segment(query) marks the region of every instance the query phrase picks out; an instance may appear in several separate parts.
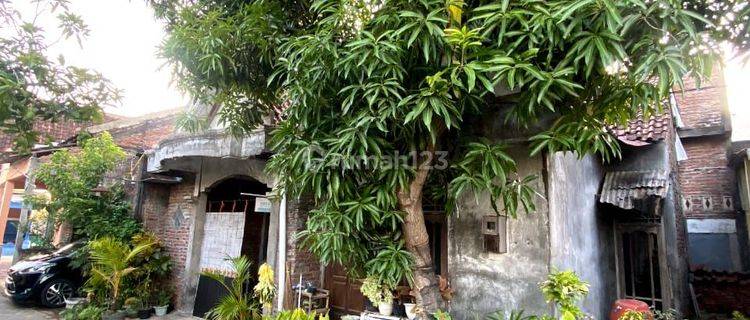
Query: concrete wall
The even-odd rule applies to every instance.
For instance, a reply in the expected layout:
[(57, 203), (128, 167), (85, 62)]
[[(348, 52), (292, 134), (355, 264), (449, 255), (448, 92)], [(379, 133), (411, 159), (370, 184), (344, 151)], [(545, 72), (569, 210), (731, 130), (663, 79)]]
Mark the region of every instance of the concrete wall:
[(590, 285), (590, 292), (582, 304), (583, 310), (598, 319), (605, 319), (611, 304), (617, 295), (612, 222), (597, 211), (597, 196), (603, 176), (602, 168), (597, 158), (590, 156), (579, 159), (576, 154), (559, 152), (547, 158), (549, 174), (548, 183), (549, 218), (550, 222), (550, 267), (560, 270), (573, 270)]
[[(546, 202), (543, 198), (536, 198), (536, 212), (527, 214), (520, 211), (517, 219), (508, 219), (507, 233), (508, 252), (503, 254), (486, 253), (483, 248), (482, 235), (482, 216), (494, 214), (489, 202), (489, 195), (485, 193), (479, 194), (477, 203), (473, 194), (468, 192), (457, 202), (457, 210), (449, 219), (449, 243), (448, 266), (452, 286), (455, 291), (452, 303), (452, 313), (455, 319), (473, 319), (477, 314), (481, 318), (488, 313), (499, 310), (525, 309), (527, 313), (550, 313), (550, 307), (543, 299), (538, 286), (546, 277), (549, 271), (549, 231), (548, 210)], [(535, 183), (535, 189), (541, 194), (546, 194), (542, 175), (544, 163), (541, 157), (528, 158), (528, 151), (520, 148), (511, 153), (518, 162), (518, 170), (521, 175), (534, 174), (539, 176)]]

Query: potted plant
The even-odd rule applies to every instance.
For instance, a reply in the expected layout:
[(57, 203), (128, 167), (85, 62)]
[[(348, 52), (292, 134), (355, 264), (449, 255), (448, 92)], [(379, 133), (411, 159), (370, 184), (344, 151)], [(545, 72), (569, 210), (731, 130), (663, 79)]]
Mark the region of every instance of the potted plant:
[(364, 279), (360, 290), (365, 297), (375, 306), (377, 307), (380, 314), (390, 316), (393, 311), (393, 295), (388, 285), (382, 283), (374, 277), (369, 277)]
[(126, 277), (138, 269), (132, 266), (131, 262), (143, 252), (149, 248), (154, 243), (147, 243), (135, 246), (132, 248), (127, 244), (118, 241), (109, 237), (105, 237), (92, 241), (88, 245), (91, 262), (91, 275), (87, 281), (89, 286), (98, 286), (102, 285), (106, 287), (107, 297), (109, 308), (102, 316), (102, 320), (120, 320), (124, 318), (125, 314), (124, 310), (120, 310), (121, 294), (123, 281)]
[(123, 303), (123, 310), (125, 311), (125, 315), (130, 318), (133, 318), (137, 317), (137, 313), (138, 309), (141, 304), (140, 299), (135, 297), (131, 297), (126, 299)]
[(168, 308), (171, 301), (171, 292), (167, 290), (162, 290), (157, 294), (156, 301), (157, 304), (154, 308), (156, 316), (163, 316), (167, 314)]

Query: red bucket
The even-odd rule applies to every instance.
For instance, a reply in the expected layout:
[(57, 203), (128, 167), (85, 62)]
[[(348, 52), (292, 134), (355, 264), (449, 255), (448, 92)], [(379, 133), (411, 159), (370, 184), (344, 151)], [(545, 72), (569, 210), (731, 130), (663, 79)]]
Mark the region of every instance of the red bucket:
[(644, 314), (644, 319), (653, 320), (653, 316), (649, 308), (649, 305), (644, 302), (638, 300), (628, 299), (619, 299), (621, 300), (616, 300), (613, 304), (609, 319), (612, 320), (618, 320), (628, 311), (635, 311), (640, 312)]

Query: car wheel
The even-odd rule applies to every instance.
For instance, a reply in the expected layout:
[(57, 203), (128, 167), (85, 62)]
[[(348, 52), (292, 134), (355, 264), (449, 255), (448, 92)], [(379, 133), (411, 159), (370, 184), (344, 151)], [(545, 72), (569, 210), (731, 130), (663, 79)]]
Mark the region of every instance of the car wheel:
[(41, 292), (41, 302), (44, 306), (56, 308), (63, 307), (65, 304), (65, 299), (72, 297), (75, 291), (73, 283), (71, 281), (64, 279), (53, 279), (46, 283)]

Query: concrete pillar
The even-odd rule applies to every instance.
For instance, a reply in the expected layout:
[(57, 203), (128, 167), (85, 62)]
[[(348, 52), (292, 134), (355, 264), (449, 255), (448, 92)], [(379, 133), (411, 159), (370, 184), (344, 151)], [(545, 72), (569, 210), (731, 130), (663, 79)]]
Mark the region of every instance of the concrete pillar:
[(188, 242), (187, 254), (182, 281), (184, 286), (179, 305), (179, 312), (186, 314), (192, 314), (193, 310), (199, 282), (201, 253), (205, 233), (204, 226), (205, 226), (207, 197), (206, 193), (200, 193), (195, 204), (190, 231), (190, 238)]
[[(19, 260), (23, 242), (23, 235), (29, 228), (29, 223), (28, 219), (32, 209), (28, 204), (24, 203), (21, 210), (15, 246), (12, 262), (14, 264)], [(36, 188), (35, 183), (35, 177), (38, 160), (36, 156), (30, 156), (27, 170), (24, 191), (24, 197), (31, 196)]]
[(14, 181), (5, 181), (2, 188), (2, 198), (0, 201), (0, 238), (4, 235), (8, 219), (9, 212), (11, 200), (13, 194), (14, 186)]

